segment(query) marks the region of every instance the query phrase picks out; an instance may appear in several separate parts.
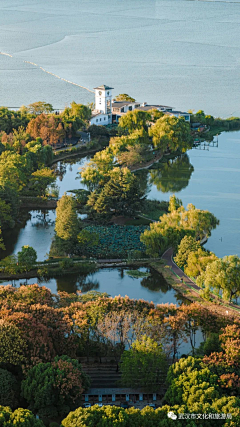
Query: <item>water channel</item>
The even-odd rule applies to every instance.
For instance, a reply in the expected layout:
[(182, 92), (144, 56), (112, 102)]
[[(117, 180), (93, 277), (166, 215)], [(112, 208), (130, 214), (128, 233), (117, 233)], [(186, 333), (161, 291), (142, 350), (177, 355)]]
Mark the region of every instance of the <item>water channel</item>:
[[(157, 168), (148, 171), (144, 171), (141, 178), (145, 187), (147, 179), (149, 188), (148, 199), (169, 200), (170, 194), (175, 194), (181, 198), (185, 207), (192, 202), (197, 208), (210, 210), (220, 221), (220, 225), (213, 232), (205, 247), (220, 257), (232, 254), (240, 255), (240, 151), (240, 132), (226, 132), (218, 136), (218, 146), (193, 149), (182, 156), (159, 164)], [(6, 249), (4, 256), (18, 252), (23, 245), (27, 244), (36, 248), (39, 261), (44, 259), (49, 250), (54, 231), (55, 211), (46, 212), (51, 223), (46, 227), (42, 226), (40, 219), (41, 212), (31, 211), (31, 218), (24, 224), (6, 233)], [(82, 166), (89, 161), (89, 156), (79, 159), (70, 159), (63, 162), (59, 162), (56, 166), (58, 176), (57, 181), (60, 198), (65, 192), (84, 187), (78, 173)]]
[[(174, 159), (169, 159), (148, 171), (144, 171), (140, 176), (144, 186), (148, 187), (148, 198), (162, 200), (168, 200), (170, 195), (174, 193), (183, 200), (184, 207), (189, 203), (195, 204), (197, 208), (209, 210), (220, 219), (220, 225), (213, 232), (207, 243), (206, 247), (220, 257), (230, 254), (240, 254), (240, 231), (239, 227), (240, 197), (240, 181), (239, 177), (240, 169), (240, 132), (222, 133), (218, 138), (218, 143), (213, 147), (203, 147), (191, 150), (187, 153)], [(142, 283), (144, 279), (131, 279), (123, 272), (121, 277), (118, 269), (114, 270), (103, 269), (86, 278), (75, 275), (62, 276), (51, 280), (44, 284), (54, 292), (58, 290), (64, 290), (75, 293), (78, 288), (84, 292), (91, 289), (92, 282), (93, 288), (111, 295), (127, 295), (132, 298), (142, 298), (157, 303), (168, 302), (179, 303), (180, 299), (174, 290), (169, 288), (166, 293), (166, 283), (163, 289), (144, 287)], [(5, 235), (6, 249), (4, 256), (18, 252), (22, 246), (28, 244), (37, 250), (38, 260), (43, 260), (47, 258), (54, 232), (55, 210), (46, 212), (30, 211), (31, 217), (13, 230), (9, 230)], [(57, 172), (57, 182), (60, 198), (65, 192), (84, 187), (78, 173), (82, 166), (89, 161), (89, 156), (79, 159), (71, 159), (56, 164), (55, 168)], [(32, 278), (28, 283), (39, 283), (38, 278)], [(48, 221), (47, 225), (43, 223), (44, 216)]]

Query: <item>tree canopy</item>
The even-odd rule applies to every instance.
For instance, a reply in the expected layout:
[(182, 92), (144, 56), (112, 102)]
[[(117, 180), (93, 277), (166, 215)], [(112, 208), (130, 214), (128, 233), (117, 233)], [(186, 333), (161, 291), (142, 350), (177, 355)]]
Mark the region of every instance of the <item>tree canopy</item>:
[(156, 148), (160, 148), (163, 152), (167, 150), (176, 151), (178, 148), (185, 152), (191, 145), (191, 136), (189, 122), (188, 124), (182, 116), (178, 118), (172, 115), (164, 115), (163, 117), (159, 118), (153, 126), (149, 130), (149, 135), (152, 137), (153, 143)]
[(121, 102), (124, 101), (131, 102), (135, 102), (135, 99), (130, 96), (127, 94), (120, 94), (115, 97), (115, 101)]
[(160, 385), (164, 383), (166, 370), (166, 356), (163, 351), (162, 346), (160, 345), (149, 337), (143, 336), (141, 340), (137, 340), (134, 342), (129, 350), (125, 350), (121, 359), (121, 381), (122, 385), (128, 387), (143, 388), (149, 392), (155, 392), (159, 389)]

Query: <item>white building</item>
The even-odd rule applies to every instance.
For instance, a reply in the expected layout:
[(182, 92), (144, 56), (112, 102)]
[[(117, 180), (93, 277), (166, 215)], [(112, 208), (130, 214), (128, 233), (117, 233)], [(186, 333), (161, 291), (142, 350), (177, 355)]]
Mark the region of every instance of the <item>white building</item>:
[(95, 108), (92, 112), (92, 116), (90, 120), (90, 125), (105, 125), (112, 124), (112, 92), (111, 92), (113, 88), (110, 87), (105, 85), (103, 85), (96, 88), (94, 88), (95, 92)]
[(190, 114), (185, 112), (177, 111), (173, 110), (173, 107), (162, 105), (148, 105), (146, 102), (142, 103), (138, 102), (118, 101), (112, 101), (112, 92), (113, 88), (103, 85), (96, 88), (94, 88), (95, 92), (95, 108), (92, 112), (92, 116), (90, 120), (90, 125), (106, 125), (114, 123), (112, 122), (118, 123), (120, 117), (127, 113), (129, 111), (137, 110), (148, 111), (154, 109), (161, 111), (166, 114), (173, 115), (177, 117), (183, 116), (187, 122), (190, 122)]

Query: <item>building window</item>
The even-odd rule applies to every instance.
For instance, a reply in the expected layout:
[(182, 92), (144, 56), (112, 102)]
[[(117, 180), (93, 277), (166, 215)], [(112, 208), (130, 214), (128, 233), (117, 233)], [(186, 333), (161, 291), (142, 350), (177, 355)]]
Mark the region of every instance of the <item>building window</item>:
[(106, 120), (106, 117), (104, 117), (104, 120)]
[(111, 119), (111, 115), (108, 115), (108, 118)]
[(129, 106), (129, 111), (132, 111), (132, 106)]
[(111, 100), (107, 100), (107, 114), (111, 113)]
[(96, 119), (96, 122), (98, 122), (98, 119)]
[(122, 107), (121, 110), (121, 112), (124, 112), (124, 107)]
[(99, 120), (101, 121), (101, 117)]

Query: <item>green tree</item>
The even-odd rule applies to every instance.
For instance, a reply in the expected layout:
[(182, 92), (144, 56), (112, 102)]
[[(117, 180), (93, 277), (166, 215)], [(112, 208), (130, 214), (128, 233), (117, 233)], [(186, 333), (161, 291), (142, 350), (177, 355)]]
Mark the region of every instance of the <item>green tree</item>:
[(31, 179), (32, 181), (32, 188), (31, 188), (37, 195), (46, 196), (47, 189), (49, 185), (53, 184), (55, 182), (56, 178), (54, 171), (48, 168), (42, 168), (32, 173)]
[(117, 427), (123, 427), (130, 426), (129, 417), (125, 410), (119, 407), (113, 406), (103, 406), (101, 409), (97, 404), (93, 407), (88, 409), (79, 408), (75, 411), (68, 415), (62, 422), (63, 427), (88, 427), (92, 426)]
[(134, 175), (126, 168), (114, 168), (109, 174), (109, 181), (98, 191), (94, 191), (89, 197), (87, 204), (88, 206), (98, 213), (105, 214), (113, 213), (120, 215), (130, 215), (136, 212), (140, 207), (145, 195), (140, 192), (138, 183)]
[(130, 133), (138, 129), (140, 129), (144, 128), (146, 131), (147, 127), (147, 122), (151, 119), (151, 115), (147, 112), (139, 110), (135, 109), (137, 110), (131, 111), (129, 111), (125, 114), (119, 119), (119, 125), (122, 129), (126, 130)]
[(88, 376), (83, 372), (81, 366), (77, 360), (64, 356), (56, 357), (53, 362), (44, 363), (40, 363), (29, 370), (27, 373), (26, 379), (22, 381), (21, 387), (23, 396), (29, 404), (29, 409), (42, 415), (46, 415), (54, 417), (60, 414), (65, 415), (71, 410), (76, 408), (80, 401), (82, 393), (88, 388), (90, 384)]
[(170, 213), (174, 213), (176, 211), (180, 208), (182, 207), (182, 200), (178, 198), (174, 195), (172, 195), (171, 197), (170, 195), (169, 201), (169, 205), (168, 210)]
[(163, 351), (162, 346), (147, 336), (143, 336), (141, 341), (135, 341), (132, 345), (131, 349), (124, 351), (121, 360), (121, 382), (123, 386), (129, 387), (140, 388), (144, 387), (149, 392), (156, 392), (165, 381), (166, 367), (166, 356)]
[(18, 273), (19, 272), (18, 259), (16, 255), (11, 255), (1, 260), (1, 270), (11, 275), (14, 275)]
[(61, 113), (61, 117), (63, 121), (69, 128), (70, 125), (74, 134), (81, 128), (85, 127), (88, 123), (91, 116), (91, 110), (89, 107), (82, 104), (78, 104), (72, 101), (70, 109), (69, 107), (65, 108), (63, 112)]
[(176, 151), (178, 148), (185, 152), (191, 145), (191, 136), (189, 122), (188, 124), (182, 116), (178, 118), (172, 115), (165, 115), (157, 120), (155, 124), (149, 129), (149, 134), (152, 138), (154, 146), (160, 149), (164, 152), (168, 149), (171, 151)]
[(146, 245), (148, 253), (154, 256), (158, 256), (168, 247), (172, 246), (175, 250), (179, 244), (182, 238), (186, 235), (190, 235), (197, 240), (201, 240), (206, 236), (211, 236), (211, 230), (215, 228), (219, 222), (215, 216), (208, 211), (196, 209), (194, 205), (189, 204), (186, 210), (181, 204), (182, 202), (174, 196), (170, 200), (171, 203), (169, 208), (170, 212), (160, 217), (160, 222), (155, 222), (150, 224), (150, 229), (145, 230), (141, 237), (141, 241)]
[(80, 220), (78, 217), (76, 209), (76, 203), (73, 197), (64, 194), (61, 199), (57, 203), (56, 216), (55, 229), (56, 235), (60, 240), (60, 244), (64, 250), (71, 252), (75, 246), (77, 242), (77, 237), (80, 230)]
[(37, 419), (36, 418), (33, 413), (26, 409), (19, 408), (17, 409), (13, 412), (12, 411), (9, 407), (0, 406), (0, 427), (44, 427), (44, 425), (42, 421)]
[(128, 167), (137, 164), (141, 164), (144, 158), (144, 154), (146, 154), (146, 146), (144, 145), (137, 145), (133, 146), (127, 146), (125, 151), (121, 153), (117, 156), (118, 163), (121, 165), (124, 165)]
[(115, 101), (121, 102), (125, 101), (130, 102), (135, 102), (135, 99), (130, 96), (127, 94), (120, 94), (115, 97)]
[(18, 259), (18, 263), (20, 270), (27, 272), (28, 271), (32, 270), (35, 266), (37, 258), (37, 253), (34, 248), (31, 247), (27, 245), (23, 246), (22, 246), (21, 252), (20, 250), (17, 255)]
[(221, 259), (217, 259), (207, 265), (205, 272), (203, 272), (199, 279), (199, 283), (203, 282), (205, 286), (211, 290), (216, 289), (219, 293), (222, 292), (222, 296), (224, 300), (231, 302), (233, 297), (238, 297), (240, 294), (240, 258), (235, 255), (231, 255), (225, 257)]
[(18, 385), (16, 379), (12, 373), (5, 369), (0, 368), (0, 400), (1, 404), (5, 406), (16, 407), (18, 403), (17, 398)]
[(195, 278), (201, 275), (206, 269), (208, 265), (217, 259), (216, 255), (214, 253), (206, 251), (200, 247), (201, 248), (198, 248), (194, 251), (189, 253), (187, 258), (187, 262), (184, 269), (187, 275), (191, 277), (195, 277)]
[(44, 114), (48, 114), (53, 112), (53, 107), (51, 104), (44, 102), (40, 101), (28, 105), (27, 110), (30, 114), (38, 115), (44, 113)]
[(142, 128), (140, 129), (134, 130), (131, 134), (127, 135), (123, 135), (120, 137), (114, 137), (110, 139), (110, 142), (109, 147), (114, 156), (118, 155), (130, 149), (129, 148), (129, 147), (133, 147), (131, 148), (142, 146), (140, 147), (145, 147), (146, 150), (150, 144), (150, 140), (148, 136), (148, 133)]
[(194, 252), (201, 248), (200, 243), (196, 241), (196, 239), (191, 236), (185, 236), (181, 241), (179, 247), (178, 245), (178, 250), (177, 254), (174, 259), (174, 260), (180, 268), (184, 268), (187, 263), (188, 257), (191, 252)]

